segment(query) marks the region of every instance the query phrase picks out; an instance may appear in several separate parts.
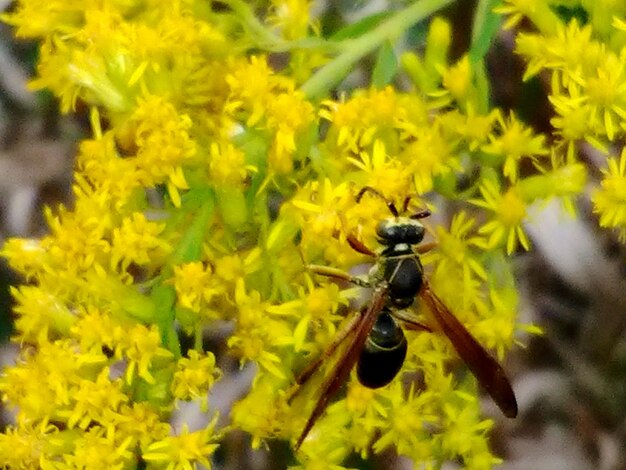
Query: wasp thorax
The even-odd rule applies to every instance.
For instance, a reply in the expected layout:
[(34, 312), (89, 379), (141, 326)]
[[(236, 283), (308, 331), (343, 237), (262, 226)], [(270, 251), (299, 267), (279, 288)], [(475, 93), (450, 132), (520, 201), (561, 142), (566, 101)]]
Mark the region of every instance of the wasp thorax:
[(376, 232), (379, 242), (383, 245), (390, 246), (398, 244), (407, 244), (411, 245), (420, 243), (424, 239), (425, 228), (419, 221), (405, 217), (395, 217), (382, 220), (377, 227)]

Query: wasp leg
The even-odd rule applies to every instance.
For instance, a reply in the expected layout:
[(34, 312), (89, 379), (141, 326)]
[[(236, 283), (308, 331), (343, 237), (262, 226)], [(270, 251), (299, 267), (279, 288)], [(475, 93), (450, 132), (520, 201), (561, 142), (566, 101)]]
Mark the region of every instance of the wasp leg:
[(338, 280), (346, 281), (361, 287), (365, 287), (367, 288), (371, 287), (371, 283), (368, 281), (359, 277), (353, 276), (346, 272), (339, 269), (327, 266), (317, 265), (307, 265), (307, 269), (313, 273)]

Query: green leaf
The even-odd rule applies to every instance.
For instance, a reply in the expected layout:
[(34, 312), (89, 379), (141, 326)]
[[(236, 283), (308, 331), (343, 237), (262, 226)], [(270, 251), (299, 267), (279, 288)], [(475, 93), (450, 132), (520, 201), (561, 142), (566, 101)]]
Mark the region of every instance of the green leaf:
[(398, 70), (398, 61), (390, 41), (385, 41), (379, 50), (374, 68), (372, 74), (372, 85), (377, 88), (382, 88), (391, 82)]
[(188, 199), (190, 207), (196, 207), (194, 216), (190, 223), (186, 222), (188, 226), (175, 250), (170, 257), (170, 264), (173, 265), (195, 261), (200, 259), (202, 251), (202, 244), (205, 238), (208, 227), (214, 214), (215, 198), (213, 190), (206, 188), (197, 188), (189, 190), (185, 195)]
[(486, 112), (489, 108), (490, 90), (490, 86), (485, 66), (484, 59), (492, 45), (493, 39), (500, 29), (502, 21), (502, 15), (493, 12), (494, 8), (501, 4), (503, 0), (479, 0), (475, 12), (471, 43), (470, 48), (468, 53), (469, 59), (475, 74), (475, 84), (479, 94), (479, 112)]
[(493, 9), (503, 2), (500, 0), (479, 0), (474, 17), (474, 22), (469, 56), (471, 63), (475, 63), (483, 59), (490, 48), (494, 37), (500, 29), (502, 18), (501, 14), (494, 13)]
[(377, 26), (393, 13), (390, 11), (385, 11), (365, 17), (355, 23), (346, 26), (342, 28), (330, 37), (329, 40), (334, 41), (339, 41), (357, 38), (371, 30)]

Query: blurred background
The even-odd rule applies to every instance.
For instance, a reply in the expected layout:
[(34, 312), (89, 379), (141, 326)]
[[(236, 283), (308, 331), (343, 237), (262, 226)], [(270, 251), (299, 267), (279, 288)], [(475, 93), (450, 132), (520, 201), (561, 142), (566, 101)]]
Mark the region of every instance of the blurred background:
[[(626, 250), (613, 233), (599, 229), (589, 201), (589, 193), (597, 184), (605, 159), (590, 148), (581, 145), (578, 151), (589, 172), (588, 193), (577, 200), (579, 217), (575, 220), (562, 213), (557, 203), (534, 208), (526, 228), (534, 246), (529, 253), (517, 253), (514, 259), (521, 298), (520, 322), (540, 325), (546, 333), (542, 336), (522, 339), (527, 347), (512, 350), (505, 366), (514, 384), (521, 410), (517, 420), (504, 419), (487, 399), (484, 411), (497, 422), (493, 435), (493, 450), (505, 460), (502, 469), (626, 470)], [(62, 203), (71, 205), (72, 164), (78, 141), (89, 134), (87, 110), (79, 105), (73, 116), (60, 116), (54, 97), (44, 92), (32, 93), (25, 88), (29, 77), (33, 77), (38, 45), (15, 40), (9, 27), (0, 23), (0, 211), (0, 244), (9, 237), (39, 237), (47, 231), (41, 208)], [(522, 83), (524, 64), (514, 53), (514, 32), (499, 32), (487, 57), (494, 106), (514, 111), (537, 132), (550, 133), (552, 112), (547, 96), (549, 85), (544, 75)], [(315, 11), (325, 35), (364, 17), (393, 6), (393, 2), (316, 1)], [(22, 281), (0, 260), (0, 364), (12, 362), (18, 349), (9, 342), (12, 321), (9, 285)], [(475, 1), (459, 0), (443, 13), (451, 24), (454, 36), (450, 60), (454, 61), (468, 49)], [(248, 457), (224, 458), (222, 468), (280, 468), (288, 451), (285, 445), (272, 445), (267, 449), (248, 453)], [(253, 375), (232, 365), (233, 378), (218, 392), (226, 397), (240, 395)], [(385, 455), (370, 462), (355, 461), (348, 464), (360, 468), (411, 468), (410, 463)], [(371, 71), (373, 60), (361, 64), (342, 85), (347, 89), (364, 84)], [(416, 25), (402, 47), (413, 49), (421, 47), (428, 24)], [(222, 398), (222, 416), (227, 415), (232, 400)], [(237, 451), (241, 443), (229, 442), (223, 448)], [(5, 426), (8, 415), (2, 410), (0, 426)], [(0, 2), (3, 11), (11, 7), (11, 2)]]

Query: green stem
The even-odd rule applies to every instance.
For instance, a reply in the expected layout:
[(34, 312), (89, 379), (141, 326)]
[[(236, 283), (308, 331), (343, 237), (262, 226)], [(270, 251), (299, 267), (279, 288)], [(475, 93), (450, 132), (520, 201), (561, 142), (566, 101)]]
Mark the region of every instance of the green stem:
[(202, 249), (202, 243), (205, 238), (207, 230), (214, 213), (215, 200), (213, 192), (207, 188), (199, 188), (196, 190), (191, 189), (188, 193), (189, 199), (196, 199), (200, 205), (197, 209), (193, 219), (189, 227), (185, 232), (170, 259), (169, 266), (200, 260)]
[(320, 38), (312, 37), (304, 38), (292, 41), (286, 41), (279, 36), (272, 33), (255, 15), (250, 5), (246, 2), (239, 0), (226, 0), (226, 2), (241, 21), (255, 40), (257, 45), (260, 49), (275, 52), (284, 52), (296, 49), (300, 49), (333, 48), (333, 43)]
[(194, 330), (194, 349), (197, 351), (201, 352), (203, 349), (203, 330), (201, 325), (197, 325)]
[(436, 11), (451, 3), (454, 0), (421, 0), (398, 12), (369, 32), (358, 38), (346, 41), (342, 46), (343, 52), (319, 70), (300, 89), (311, 99), (318, 99), (327, 95), (331, 88), (341, 81), (353, 66), (357, 62), (364, 56), (376, 49), (383, 42), (402, 33), (415, 24), (431, 15)]

